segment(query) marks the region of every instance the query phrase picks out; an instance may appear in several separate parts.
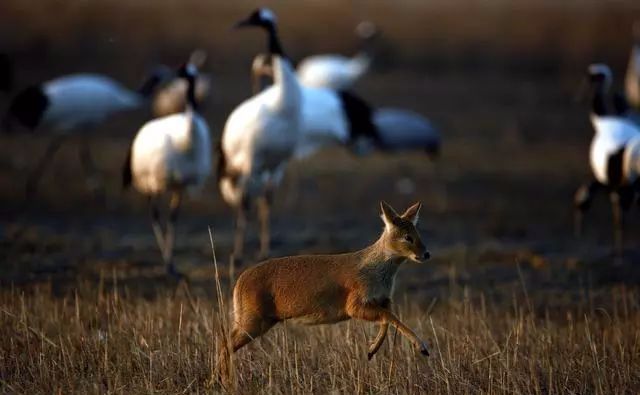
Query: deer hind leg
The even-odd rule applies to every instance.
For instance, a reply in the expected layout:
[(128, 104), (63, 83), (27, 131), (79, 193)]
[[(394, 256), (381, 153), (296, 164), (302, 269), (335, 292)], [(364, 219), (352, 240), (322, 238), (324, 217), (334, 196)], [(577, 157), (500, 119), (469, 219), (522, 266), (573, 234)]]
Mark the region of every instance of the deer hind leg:
[(244, 324), (240, 325), (236, 322), (234, 322), (230, 338), (231, 350), (227, 347), (226, 342), (222, 339), (222, 345), (218, 351), (218, 358), (216, 368), (218, 380), (226, 387), (229, 387), (231, 376), (231, 354), (248, 344), (253, 340), (268, 331), (276, 322), (265, 321), (258, 318), (249, 322), (249, 325)]
[(243, 319), (241, 323), (235, 322), (231, 334), (231, 339), (232, 351), (235, 352), (249, 343), (256, 338), (267, 332), (270, 328), (274, 326), (276, 322), (257, 316), (251, 316), (253, 317)]
[(416, 346), (423, 355), (429, 355), (428, 349), (425, 342), (418, 337), (413, 330), (412, 330), (403, 323), (390, 311), (380, 306), (371, 304), (349, 303), (348, 311), (347, 312), (350, 317), (368, 321), (391, 324), (404, 336)]

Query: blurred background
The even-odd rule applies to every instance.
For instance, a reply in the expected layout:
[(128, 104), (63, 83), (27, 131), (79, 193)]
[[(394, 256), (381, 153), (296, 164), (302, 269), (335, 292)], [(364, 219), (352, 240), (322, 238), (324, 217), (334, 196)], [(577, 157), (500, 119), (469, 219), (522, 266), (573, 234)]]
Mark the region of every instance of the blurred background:
[[(265, 39), (262, 33), (230, 30), (231, 25), (257, 6), (268, 5), (278, 15), (281, 37), (289, 55), (296, 60), (315, 53), (354, 54), (359, 44), (353, 28), (361, 20), (373, 20), (382, 30), (380, 54), (370, 73), (360, 80), (354, 90), (375, 106), (394, 106), (414, 110), (432, 120), (443, 133), (441, 158), (433, 162), (420, 153), (396, 155), (378, 154), (358, 159), (342, 149), (327, 150), (295, 166), (297, 187), (285, 181), (276, 198), (274, 213), (274, 255), (353, 250), (371, 242), (381, 229), (377, 202), (383, 198), (399, 209), (418, 199), (425, 204), (420, 225), (434, 258), (428, 268), (411, 265), (401, 278), (410, 291), (444, 292), (453, 280), (486, 289), (487, 284), (517, 281), (517, 271), (505, 268), (519, 263), (545, 286), (555, 290), (587, 272), (603, 282), (637, 282), (640, 276), (630, 263), (639, 260), (637, 212), (632, 210), (628, 226), (626, 263), (613, 272), (605, 265), (612, 262), (609, 199), (597, 199), (587, 220), (585, 238), (576, 241), (572, 234), (572, 196), (577, 187), (589, 178), (588, 149), (592, 133), (588, 104), (574, 101), (588, 63), (608, 62), (620, 87), (632, 42), (631, 24), (640, 17), (640, 2), (630, 0), (610, 1), (308, 1), (230, 2), (207, 0), (66, 0), (3, 0), (0, 4), (0, 49), (12, 58), (16, 66), (13, 93), (33, 83), (76, 72), (101, 72), (134, 89), (155, 64), (179, 65), (196, 48), (205, 49), (209, 55), (205, 70), (213, 75), (213, 89), (203, 111), (217, 142), (229, 112), (251, 93), (249, 70), (254, 55), (265, 50)], [(150, 113), (141, 111), (111, 119), (91, 134), (91, 147), (98, 166), (107, 173), (107, 200), (98, 202), (86, 189), (73, 140), (59, 152), (43, 180), (35, 202), (23, 208), (24, 177), (51, 137), (41, 132), (0, 135), (0, 283), (28, 284), (53, 279), (62, 290), (79, 276), (96, 276), (102, 270), (162, 276), (161, 260), (149, 227), (146, 200), (135, 193), (120, 191), (120, 173), (131, 140)], [(187, 202), (178, 229), (176, 259), (179, 266), (207, 280), (210, 258), (207, 226), (213, 227), (220, 260), (226, 260), (231, 247), (232, 212), (223, 204), (212, 177), (203, 194)], [(248, 252), (257, 245), (256, 232), (251, 233)], [(11, 94), (0, 97), (2, 109), (7, 107)]]

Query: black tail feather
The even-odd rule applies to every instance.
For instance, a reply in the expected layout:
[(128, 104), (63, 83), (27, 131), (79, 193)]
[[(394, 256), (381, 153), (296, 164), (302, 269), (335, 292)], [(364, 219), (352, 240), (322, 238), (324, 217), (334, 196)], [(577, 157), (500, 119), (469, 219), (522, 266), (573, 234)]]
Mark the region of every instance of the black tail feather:
[(355, 142), (360, 138), (365, 138), (370, 140), (375, 144), (380, 147), (382, 144), (379, 134), (373, 122), (373, 110), (371, 106), (362, 99), (354, 94), (345, 90), (341, 90), (337, 92), (342, 102), (342, 107), (349, 125), (350, 137), (351, 143)]
[(624, 158), (625, 146), (609, 156), (607, 166), (607, 173), (608, 183), (610, 186), (617, 187), (622, 183), (624, 174), (623, 164)]

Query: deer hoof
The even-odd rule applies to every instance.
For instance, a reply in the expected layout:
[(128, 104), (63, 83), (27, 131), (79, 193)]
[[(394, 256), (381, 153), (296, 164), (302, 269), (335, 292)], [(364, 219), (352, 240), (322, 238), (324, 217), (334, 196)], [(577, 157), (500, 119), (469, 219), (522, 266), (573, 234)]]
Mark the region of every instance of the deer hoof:
[(420, 348), (420, 353), (426, 356), (429, 356), (429, 352), (427, 348), (426, 344), (423, 343)]

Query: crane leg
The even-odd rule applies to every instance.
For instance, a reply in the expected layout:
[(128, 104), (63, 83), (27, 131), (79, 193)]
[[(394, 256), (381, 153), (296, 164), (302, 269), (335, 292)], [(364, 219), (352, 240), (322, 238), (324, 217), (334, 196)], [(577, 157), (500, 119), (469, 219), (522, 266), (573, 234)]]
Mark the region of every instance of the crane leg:
[(164, 240), (164, 245), (163, 256), (167, 269), (168, 274), (174, 277), (183, 277), (177, 270), (173, 258), (173, 254), (175, 242), (175, 225), (177, 221), (179, 210), (182, 200), (182, 192), (174, 192), (171, 197), (170, 202), (170, 210)]
[(152, 227), (157, 244), (160, 250), (163, 257), (163, 259), (165, 254), (164, 251), (165, 240), (164, 233), (160, 221), (160, 212), (158, 208), (158, 197), (150, 197), (149, 200), (151, 220)]
[(623, 231), (624, 223), (623, 225), (624, 217), (620, 201), (620, 195), (616, 192), (612, 192), (610, 195), (610, 199), (612, 207), (613, 218), (613, 222), (614, 230), (613, 228), (614, 242), (614, 251), (617, 256), (621, 256), (623, 248)]
[(88, 137), (83, 137), (79, 149), (79, 155), (85, 176), (87, 186), (90, 191), (97, 195), (103, 194), (104, 184), (101, 178), (94, 160), (91, 153), (90, 144)]
[(245, 234), (246, 230), (247, 222), (246, 213), (248, 206), (242, 202), (236, 211), (234, 240), (233, 259), (241, 262), (243, 255)]
[(610, 199), (612, 207), (614, 231), (614, 252), (618, 257), (622, 257), (624, 250), (624, 239), (625, 215), (633, 202), (634, 194), (634, 188), (624, 187), (610, 193)]
[(271, 240), (270, 223), (271, 192), (267, 192), (266, 194), (258, 198), (257, 203), (258, 216), (260, 224), (260, 243), (259, 258), (264, 259), (268, 257), (270, 253), (270, 242)]
[(26, 200), (30, 200), (37, 192), (38, 184), (44, 173), (47, 167), (47, 166), (61, 146), (63, 142), (67, 139), (67, 135), (61, 135), (55, 137), (49, 144), (43, 156), (40, 158), (34, 171), (30, 173), (27, 179), (25, 191), (25, 196)]
[(287, 176), (286, 189), (283, 194), (285, 195), (285, 201), (284, 205), (287, 207), (293, 207), (299, 199), (302, 182), (302, 178), (299, 169), (295, 166), (290, 166), (287, 172)]
[(583, 225), (583, 218), (585, 213), (590, 207), (594, 195), (601, 186), (601, 184), (594, 180), (587, 184), (584, 184), (578, 188), (574, 196), (574, 233), (577, 238), (582, 237)]

